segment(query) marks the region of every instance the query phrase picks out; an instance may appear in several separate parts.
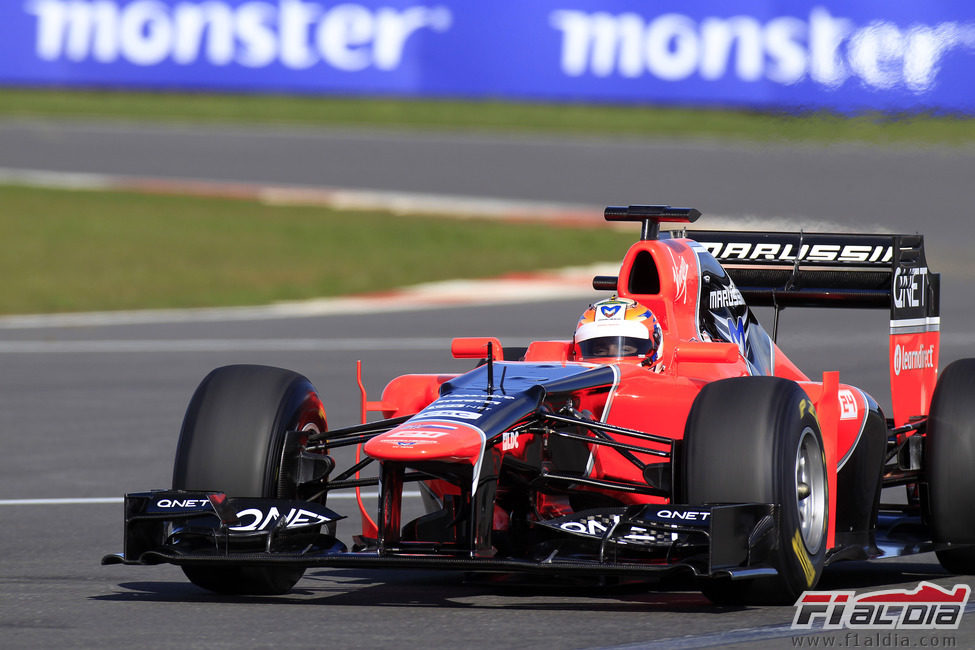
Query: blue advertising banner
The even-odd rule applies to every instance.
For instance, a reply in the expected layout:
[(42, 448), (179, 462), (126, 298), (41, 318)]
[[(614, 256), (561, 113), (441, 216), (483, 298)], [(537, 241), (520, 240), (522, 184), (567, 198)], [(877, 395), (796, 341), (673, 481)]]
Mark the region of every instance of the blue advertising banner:
[(10, 0), (0, 3), (0, 85), (22, 85), (481, 98), (840, 110), (939, 111), (975, 113), (975, 4), (968, 0), (821, 0), (813, 3), (796, 0), (552, 0), (469, 2), (462, 0), (359, 0), (352, 2), (293, 0)]

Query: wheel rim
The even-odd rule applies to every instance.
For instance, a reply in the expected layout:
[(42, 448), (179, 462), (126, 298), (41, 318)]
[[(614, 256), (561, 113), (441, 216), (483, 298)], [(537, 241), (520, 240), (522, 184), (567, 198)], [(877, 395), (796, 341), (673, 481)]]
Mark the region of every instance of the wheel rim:
[(817, 553), (823, 541), (826, 525), (826, 503), (827, 495), (825, 466), (821, 443), (810, 427), (803, 430), (797, 450), (795, 468), (795, 495), (800, 531), (804, 544), (811, 555)]

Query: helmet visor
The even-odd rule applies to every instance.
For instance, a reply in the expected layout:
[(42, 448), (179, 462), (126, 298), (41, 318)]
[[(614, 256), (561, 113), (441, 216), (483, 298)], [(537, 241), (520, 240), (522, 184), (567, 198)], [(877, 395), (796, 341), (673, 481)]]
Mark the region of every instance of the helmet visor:
[(610, 336), (589, 339), (578, 343), (579, 349), (583, 358), (590, 357), (615, 358), (633, 356), (644, 356), (652, 349), (653, 339), (648, 339), (620, 336)]

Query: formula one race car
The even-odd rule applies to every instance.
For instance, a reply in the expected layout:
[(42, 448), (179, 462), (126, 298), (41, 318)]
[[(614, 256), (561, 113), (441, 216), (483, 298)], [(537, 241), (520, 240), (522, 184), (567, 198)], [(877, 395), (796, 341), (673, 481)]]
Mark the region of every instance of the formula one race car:
[[(975, 573), (975, 358), (954, 362), (937, 378), (939, 343), (939, 276), (928, 271), (921, 236), (699, 231), (667, 234), (660, 224), (683, 230), (701, 215), (697, 210), (664, 206), (607, 207), (606, 220), (642, 222), (642, 237), (626, 253), (618, 277), (595, 277), (594, 288), (614, 293), (585, 312), (572, 340), (534, 340), (526, 349), (504, 349), (496, 338), (455, 338), (452, 355), (479, 361), (464, 374), (408, 374), (390, 381), (379, 402), (362, 397), (362, 424), (329, 431), (322, 403), (309, 380), (293, 372), (265, 366), (227, 366), (206, 376), (189, 403), (177, 448), (172, 489), (126, 495), (124, 553), (105, 557), (106, 564), (178, 564), (194, 584), (219, 593), (285, 593), (309, 567), (412, 568), (636, 579), (685, 574), (714, 602), (789, 602), (816, 585), (825, 566), (840, 560), (886, 557), (934, 550), (950, 572)], [(891, 419), (869, 395), (830, 372), (811, 380), (775, 344), (779, 310), (789, 306), (890, 309)], [(367, 508), (358, 494), (363, 529), (348, 545), (338, 540), (332, 492), (378, 485), (378, 506)], [(419, 485), (427, 512), (406, 522), (402, 516), (404, 485)], [(331, 450), (349, 445), (362, 450), (353, 465), (339, 470)], [(774, 308), (773, 336), (763, 328), (747, 305)], [(906, 485), (903, 505), (881, 505), (882, 488)], [(366, 411), (381, 412), (383, 419), (369, 422)], [(370, 464), (378, 476), (359, 475)]]

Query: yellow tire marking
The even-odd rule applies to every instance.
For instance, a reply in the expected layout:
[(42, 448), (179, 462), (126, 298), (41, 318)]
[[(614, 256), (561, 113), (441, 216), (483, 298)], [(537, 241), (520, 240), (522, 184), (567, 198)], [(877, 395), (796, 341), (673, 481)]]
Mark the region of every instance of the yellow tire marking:
[(808, 408), (808, 413), (818, 418), (813, 403), (805, 399), (801, 399), (799, 406), (800, 413), (800, 417), (804, 417)]
[(805, 576), (808, 587), (812, 587), (816, 576), (816, 572), (806, 552), (800, 535), (800, 531), (797, 528), (792, 540), (792, 548), (799, 561)]

